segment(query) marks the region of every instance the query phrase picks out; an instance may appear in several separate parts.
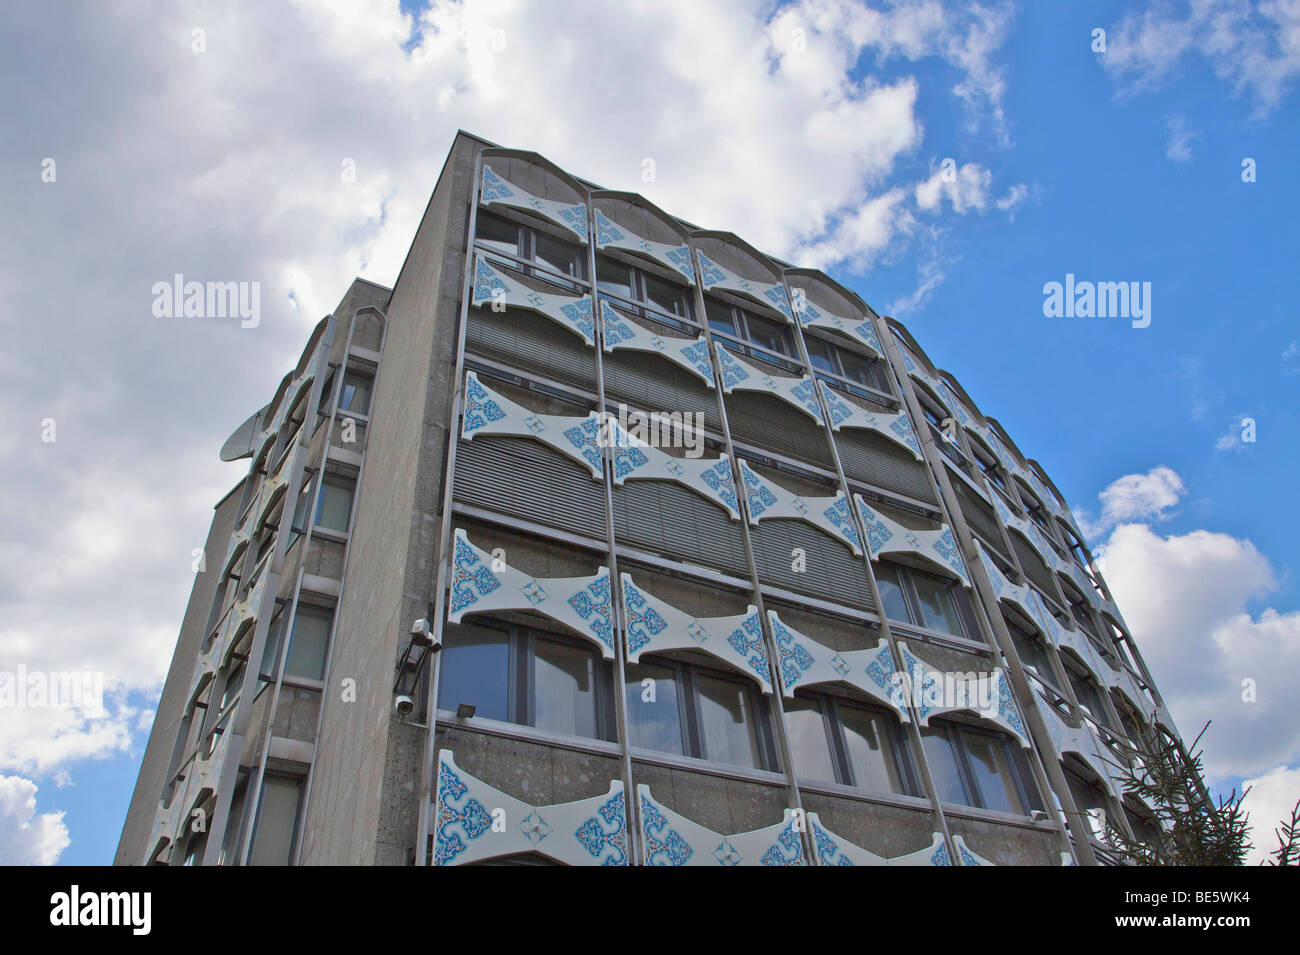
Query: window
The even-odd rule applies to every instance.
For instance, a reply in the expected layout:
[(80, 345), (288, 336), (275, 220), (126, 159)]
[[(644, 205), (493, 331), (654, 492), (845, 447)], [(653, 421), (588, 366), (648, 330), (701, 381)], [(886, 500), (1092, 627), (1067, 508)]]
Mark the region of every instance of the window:
[(941, 801), (1024, 815), (1031, 809), (1041, 808), (1036, 795), (1027, 790), (1024, 758), (1017, 745), (1006, 735), (951, 722), (934, 720), (929, 727), (921, 727), (921, 734), (926, 761)]
[(291, 631), (285, 675), (321, 681), (325, 674), (325, 668), (332, 617), (331, 610), (301, 604), (297, 610)]
[(773, 769), (777, 766), (764, 703), (748, 681), (674, 661), (631, 665), (625, 669), (625, 693), (632, 746), (758, 769)]
[(746, 310), (711, 299), (706, 299), (706, 309), (709, 325), (712, 330), (739, 340), (746, 341), (764, 350), (788, 357), (793, 356), (794, 349), (788, 328), (782, 323), (764, 318)]
[(248, 859), (248, 865), (286, 866), (292, 861), (302, 788), (302, 777), (266, 773), (264, 780), (256, 827)]
[(318, 495), (314, 523), (319, 526), (344, 533), (348, 531), (355, 485), (355, 480), (327, 473), (322, 480)]
[(348, 370), (344, 377), (343, 387), (338, 406), (340, 411), (350, 411), (359, 415), (369, 415), (371, 391), (373, 380), (370, 376)]
[(897, 720), (883, 711), (828, 696), (801, 694), (785, 702), (786, 723), (796, 774), (807, 779), (831, 781), (868, 790), (911, 794), (914, 790), (904, 769), (903, 755), (906, 750)]
[(269, 626), (262, 659), (259, 668), (259, 677), (262, 682), (274, 680), (285, 622), (284, 605), (277, 604)]
[(879, 391), (888, 390), (880, 364), (877, 360), (867, 357), (805, 334), (805, 341), (811, 365), (815, 369)]
[(239, 694), (244, 679), (245, 665), (242, 661), (236, 661), (227, 675), (219, 708), (219, 712), (224, 713)]
[(1007, 620), (1003, 616), (1023, 665), (1034, 669), (1040, 679), (1054, 686), (1056, 685), (1056, 677), (1050, 658), (1041, 638), (1034, 634), (1028, 632)]
[(559, 735), (611, 740), (615, 738), (612, 708), (612, 672), (608, 663), (586, 642), (534, 628), (493, 621), (482, 625), (463, 624), (447, 628), (440, 660), (438, 708), (455, 711), (462, 703), (475, 706), (474, 716), (529, 726)]
[(1080, 705), (1086, 708), (1094, 719), (1104, 725), (1109, 726), (1110, 722), (1108, 713), (1096, 686), (1090, 678), (1075, 673), (1066, 669), (1076, 698)]
[(690, 294), (688, 289), (657, 277), (645, 271), (605, 257), (600, 255), (597, 259), (597, 285), (600, 290), (628, 301), (640, 303), (656, 311), (693, 322), (693, 311), (690, 305)]
[(950, 580), (909, 567), (885, 561), (873, 562), (873, 569), (885, 614), (890, 619), (957, 636), (967, 636), (976, 632), (969, 624), (971, 619), (967, 596), (960, 585)]
[(477, 215), (475, 242), (480, 247), (503, 253), (513, 258), (531, 261), (548, 269), (578, 279), (584, 278), (586, 253), (581, 247), (531, 227), (525, 226), (480, 209)]
[(1006, 482), (999, 467), (973, 440), (971, 446), (975, 461), (987, 480), (994, 484), (1003, 491), (1007, 490)]

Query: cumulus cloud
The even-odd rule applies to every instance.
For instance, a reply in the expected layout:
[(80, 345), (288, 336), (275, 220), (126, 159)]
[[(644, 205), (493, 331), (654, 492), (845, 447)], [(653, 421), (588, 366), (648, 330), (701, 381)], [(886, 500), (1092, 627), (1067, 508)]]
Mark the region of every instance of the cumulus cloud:
[(1300, 70), (1300, 0), (1194, 0), (1176, 3), (1158, 0), (1142, 11), (1129, 11), (1109, 33), (1108, 48), (1100, 60), (1124, 92), (1161, 86), (1176, 76), (1185, 62), (1199, 57), (1235, 95), (1249, 95), (1260, 114), (1274, 111), (1289, 93)]
[(1145, 520), (1164, 520), (1171, 516), (1167, 511), (1176, 505), (1184, 491), (1183, 481), (1177, 473), (1165, 466), (1158, 466), (1143, 474), (1128, 474), (1114, 481), (1098, 495), (1101, 505), (1100, 515), (1096, 523), (1092, 522), (1087, 509), (1081, 508), (1075, 511), (1076, 519), (1087, 537), (1097, 539), (1122, 521)]
[(0, 865), (53, 865), (70, 842), (68, 831), (63, 821), (64, 812), (36, 813), (37, 785), (31, 781), (18, 776), (0, 775)]
[(1300, 796), (1300, 768), (1289, 768), (1283, 765), (1243, 782), (1243, 788), (1250, 787), (1242, 805), (1249, 817), (1253, 847), (1247, 856), (1246, 865), (1257, 865), (1267, 860), (1271, 852), (1279, 846), (1279, 840), (1276, 831), (1282, 824), (1290, 821), (1292, 810)]

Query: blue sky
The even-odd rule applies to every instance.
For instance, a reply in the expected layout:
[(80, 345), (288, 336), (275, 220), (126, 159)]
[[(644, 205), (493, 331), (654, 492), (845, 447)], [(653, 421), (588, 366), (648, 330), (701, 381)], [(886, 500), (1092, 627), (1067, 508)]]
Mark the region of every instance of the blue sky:
[[(240, 475), (215, 457), (223, 438), (273, 390), (312, 327), (358, 274), (391, 284), (457, 126), (530, 150), (609, 187), (639, 191), (702, 227), (730, 229), (785, 259), (819, 266), (907, 324), (923, 347), (1050, 473), (1081, 519), (1184, 734), (1213, 717), (1206, 763), (1218, 787), (1260, 777), (1258, 810), (1270, 827), (1300, 792), (1300, 622), (1295, 485), (1300, 359), (1296, 256), (1300, 3), (1208, 2), (1200, 19), (1186, 3), (850, 3), (822, 0), (777, 5), (669, 2), (629, 13), (557, 3), (523, 11), (508, 3), (346, 5), (314, 0), (280, 8), (192, 3), (159, 14), (125, 11), (4, 12), (7, 83), (38, 94), (2, 107), (15, 136), (3, 151), (4, 202), (29, 233), (6, 239), (0, 284), (13, 316), (49, 314), (47, 322), (5, 321), (15, 349), (0, 364), (5, 419), (0, 454), (12, 540), (0, 547), (0, 662), (103, 670), (115, 690), (106, 715), (68, 714), (0, 731), (0, 856), (70, 864), (111, 860), (190, 583), (189, 554), (205, 534), (211, 506)], [(176, 271), (263, 281), (264, 318), (256, 330), (157, 324), (141, 290)], [(1043, 316), (1043, 283), (1077, 279), (1151, 282), (1152, 323)], [(933, 178), (948, 156), (971, 174), (949, 192)], [(66, 47), (74, 54), (60, 77), (43, 76), (40, 63)], [(54, 413), (61, 423), (56, 446), (37, 441), (37, 422)], [(59, 159), (59, 184), (38, 184), (42, 157)], [(356, 158), (358, 183), (339, 186), (339, 162)], [(658, 182), (639, 181), (645, 156), (657, 158)], [(1237, 441), (1245, 415), (1256, 419), (1257, 441)], [(1258, 680), (1258, 701), (1241, 702), (1241, 679)], [(1095, 27), (1107, 29), (1108, 51), (1091, 51)], [(1257, 182), (1241, 181), (1244, 157), (1257, 161)], [(204, 29), (205, 51), (192, 50), (193, 29)], [(592, 136), (589, 116), (609, 116)]]

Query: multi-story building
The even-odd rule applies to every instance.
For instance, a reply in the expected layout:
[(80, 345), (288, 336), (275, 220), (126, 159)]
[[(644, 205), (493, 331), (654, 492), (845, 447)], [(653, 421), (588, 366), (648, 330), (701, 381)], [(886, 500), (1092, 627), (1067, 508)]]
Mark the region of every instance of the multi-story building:
[(790, 267), (728, 233), (700, 230), (634, 194), (598, 188), (532, 153), (502, 148), (459, 133), (392, 291), (358, 279), (333, 314), (322, 320), (269, 404), (233, 435), (222, 454), (250, 460), (248, 475), (218, 505), (116, 858), (120, 864), (458, 864), (483, 860), (588, 864), (1088, 864), (1109, 860), (1105, 826), (1141, 837), (1151, 816), (1120, 784), (1136, 733), (1149, 726), (1177, 732), (1069, 510), (1048, 476), (901, 326), (819, 271)]

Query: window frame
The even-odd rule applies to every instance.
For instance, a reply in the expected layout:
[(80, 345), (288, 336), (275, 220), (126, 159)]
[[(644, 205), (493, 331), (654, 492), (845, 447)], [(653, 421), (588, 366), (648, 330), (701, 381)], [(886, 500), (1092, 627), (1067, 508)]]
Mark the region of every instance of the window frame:
[[(882, 707), (825, 693), (800, 689), (795, 692), (795, 699), (816, 703), (826, 738), (835, 779), (823, 780), (799, 775), (795, 767), (790, 767), (798, 779), (809, 783), (833, 783), (867, 792), (918, 797), (923, 791), (918, 780), (908, 740), (896, 715)], [(842, 708), (858, 710), (883, 720), (889, 744), (888, 758), (891, 762), (903, 788), (899, 791), (870, 788), (857, 780), (846, 737)]]
[[(717, 334), (743, 345), (745, 349), (755, 349), (758, 353), (755, 357), (772, 362), (768, 355), (780, 359), (777, 363), (802, 367), (802, 363), (796, 353), (793, 336), (789, 326), (776, 319), (763, 316), (742, 307), (717, 298), (706, 298), (706, 310), (705, 321), (709, 326), (711, 334)], [(786, 351), (775, 351), (755, 342), (748, 323), (751, 317), (771, 324), (778, 330)], [(708, 315), (709, 305), (728, 310), (734, 331), (730, 332), (721, 330), (714, 326), (713, 319)]]
[[(587, 262), (583, 245), (569, 241), (565, 238), (497, 212), (480, 209), (475, 220), (476, 230), (482, 222), (504, 222), (518, 230), (516, 249), (513, 253), (485, 243), (481, 244), (477, 231), (472, 237), (472, 244), (486, 253), (499, 255), (511, 259), (527, 274), (545, 279), (551, 276), (570, 282), (587, 283), (588, 278), (586, 274)], [(575, 271), (571, 273), (555, 268), (549, 261), (537, 258), (538, 236), (573, 251)]]
[[(917, 569), (908, 565), (881, 558), (873, 561), (873, 580), (878, 576), (877, 568), (885, 564), (896, 572), (898, 585), (909, 613), (909, 620), (896, 620), (887, 616), (883, 605), (877, 609), (886, 619), (928, 632), (979, 642), (983, 639), (972, 635), (970, 630), (972, 607), (962, 605), (962, 601), (954, 596), (954, 590), (964, 590), (959, 582), (946, 576)], [(945, 592), (952, 604), (954, 614), (960, 632), (954, 633), (934, 628), (923, 622), (925, 612), (913, 578), (914, 573), (943, 583)], [(963, 598), (969, 605), (969, 596)]]
[[(939, 736), (946, 740), (957, 768), (957, 777), (966, 798), (960, 805), (985, 811), (1021, 816), (1027, 816), (1042, 808), (1042, 797), (1034, 798), (1025, 778), (1023, 756), (1016, 751), (1018, 746), (1007, 733), (953, 718), (935, 719), (927, 726), (919, 727), (923, 739), (929, 736)], [(989, 807), (988, 801), (970, 764), (971, 757), (966, 741), (967, 734), (985, 738), (996, 743), (1001, 749), (1023, 811), (1007, 810)]]

